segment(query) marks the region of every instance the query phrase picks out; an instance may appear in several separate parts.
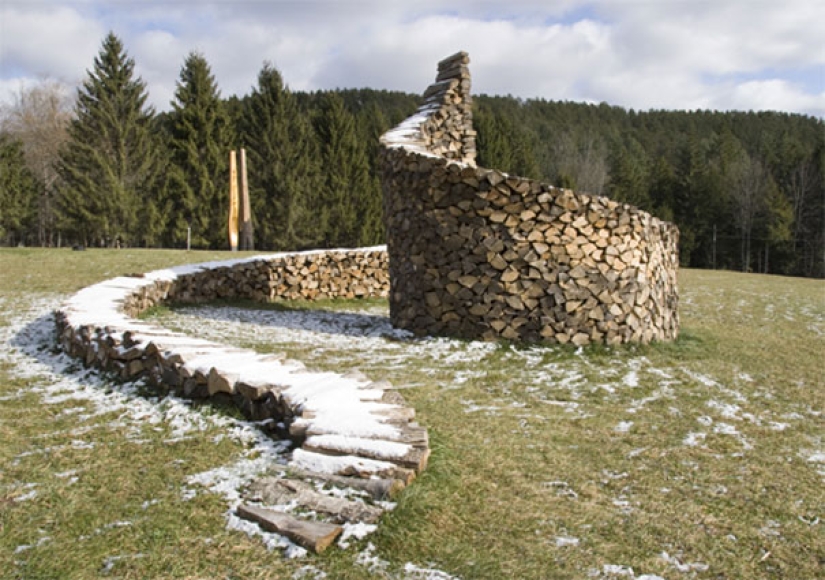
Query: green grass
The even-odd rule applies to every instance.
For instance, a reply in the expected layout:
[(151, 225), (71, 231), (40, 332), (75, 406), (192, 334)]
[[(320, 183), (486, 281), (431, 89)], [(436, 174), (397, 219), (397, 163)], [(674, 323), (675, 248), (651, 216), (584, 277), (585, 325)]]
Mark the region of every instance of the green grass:
[[(334, 578), (387, 577), (408, 561), (465, 578), (608, 578), (609, 565), (631, 566), (637, 574), (657, 574), (665, 578), (820, 578), (825, 561), (825, 463), (810, 460), (825, 451), (825, 282), (718, 272), (683, 270), (680, 274), (682, 330), (679, 340), (669, 344), (584, 349), (446, 340), (404, 341), (375, 338), (359, 341), (339, 333), (317, 336), (287, 333), (274, 322), (256, 322), (257, 315), (312, 315), (312, 309), (378, 312), (384, 306), (376, 301), (307, 305), (231, 306), (253, 318), (241, 325), (214, 315), (227, 305), (156, 311), (151, 318), (157, 323), (266, 352), (277, 350), (302, 359), (310, 368), (333, 369), (359, 368), (373, 379), (388, 379), (400, 388), (430, 432), (434, 452), (429, 468), (402, 496), (369, 540), (390, 571), (373, 573), (355, 561), (367, 542), (297, 561), (285, 560), (256, 539), (225, 529), (225, 501), (205, 492), (187, 500), (181, 494), (188, 476), (226, 464), (246, 452), (243, 444), (228, 438), (214, 440), (223, 428), (213, 424), (189, 439), (170, 443), (170, 426), (119, 422), (119, 412), (85, 418), (92, 405), (83, 401), (46, 403), (36, 391), (49, 377), (23, 376), (0, 361), (0, 574), (4, 578), (214, 578), (288, 578), (307, 565)], [(39, 300), (65, 294), (109, 276), (220, 257), (215, 254), (137, 251), (0, 250), (0, 329)], [(78, 427), (89, 428), (81, 436), (69, 434)]]

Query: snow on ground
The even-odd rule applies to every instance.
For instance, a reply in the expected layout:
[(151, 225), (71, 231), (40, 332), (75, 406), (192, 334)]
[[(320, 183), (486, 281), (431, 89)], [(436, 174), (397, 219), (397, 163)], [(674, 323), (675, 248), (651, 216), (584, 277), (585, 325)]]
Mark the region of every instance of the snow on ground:
[[(241, 500), (241, 491), (252, 479), (286, 461), (289, 442), (272, 440), (252, 423), (214, 414), (204, 414), (192, 408), (191, 401), (171, 396), (157, 398), (140, 395), (142, 384), (113, 382), (97, 372), (83, 368), (78, 361), (54, 350), (55, 327), (52, 312), (66, 301), (66, 296), (55, 295), (17, 300), (11, 308), (6, 297), (0, 297), (0, 309), (7, 314), (0, 324), (0, 362), (12, 376), (28, 379), (26, 387), (3, 396), (3, 400), (12, 400), (35, 394), (47, 405), (68, 405), (60, 412), (75, 417), (77, 426), (67, 434), (87, 437), (71, 441), (74, 448), (93, 448), (95, 443), (90, 439), (98, 425), (88, 423), (105, 414), (117, 413), (117, 419), (104, 424), (106, 428), (123, 430), (128, 439), (138, 443), (142, 427), (148, 424), (167, 427), (171, 435), (164, 441), (170, 443), (201, 436), (204, 431), (215, 428), (221, 431), (220, 437), (229, 437), (245, 445), (242, 456), (236, 460), (190, 477), (181, 494), (184, 499), (195, 497), (202, 489), (221, 495), (227, 503), (227, 527), (259, 538), (268, 549), (282, 549), (288, 558), (306, 557), (307, 551), (279, 535), (264, 531), (260, 527), (237, 516), (234, 511)], [(399, 340), (407, 337), (407, 333), (380, 325), (371, 333), (361, 314), (341, 318), (337, 313), (321, 320), (318, 326), (308, 331), (296, 327), (295, 332), (312, 335), (332, 326), (354, 340)], [(408, 561), (394, 577), (400, 580), (456, 580), (453, 576), (431, 567), (421, 567)], [(342, 547), (347, 547), (352, 540), (361, 540), (378, 528), (373, 525), (347, 525), (342, 538)], [(18, 483), (6, 487), (22, 490), (14, 497), (19, 503), (37, 497), (37, 483)], [(119, 560), (144, 557), (141, 553), (108, 557), (101, 565), (102, 573), (109, 573)], [(309, 566), (296, 571), (295, 578), (325, 578), (326, 574)], [(53, 474), (70, 484), (78, 481), (79, 469)], [(51, 541), (45, 535), (36, 544), (17, 546), (16, 554)], [(133, 525), (126, 521), (115, 521), (96, 531)], [(386, 563), (376, 556), (358, 555), (366, 561), (371, 561), (380, 567)], [(474, 359), (476, 355), (465, 356), (461, 349), (454, 349), (453, 356), (457, 359)], [(43, 453), (44, 449), (34, 446), (20, 456)], [(142, 508), (147, 509), (158, 502), (154, 500), (143, 503)], [(433, 349), (429, 354), (436, 359), (436, 353)], [(488, 349), (480, 348), (481, 355)]]
[[(776, 415), (758, 407), (758, 397), (747, 398), (738, 388), (750, 390), (755, 379), (742, 371), (726, 380), (685, 368), (656, 368), (646, 357), (611, 357), (608, 361), (593, 362), (580, 350), (559, 360), (547, 347), (516, 348), (491, 342), (430, 338), (418, 339), (391, 326), (385, 309), (373, 306), (359, 312), (253, 310), (228, 306), (187, 307), (164, 315), (157, 322), (190, 335), (215, 342), (292, 349), (302, 353), (307, 366), (348, 369), (356, 365), (369, 375), (370, 369), (404, 370), (413, 367), (434, 378), (442, 390), (467, 389), (461, 400), (464, 413), (510, 414), (532, 403), (561, 407), (572, 420), (590, 417), (589, 400), (624, 401), (625, 418), (612, 423), (614, 434), (630, 437), (663, 403), (671, 416), (695, 417), (699, 430), (685, 429), (676, 440), (689, 447), (705, 446), (708, 436), (732, 437), (740, 443), (742, 454), (758, 444), (745, 438), (741, 430), (749, 424), (760, 425), (778, 434), (820, 412), (799, 407), (798, 412), (787, 409)], [(248, 453), (239, 460), (192, 477), (182, 494), (188, 498), (205, 488), (226, 498), (228, 527), (260, 536), (267, 547), (285, 549), (289, 556), (304, 556), (302, 549), (233, 515), (241, 487), (268, 466), (284, 461), (285, 446), (263, 436), (254, 425), (192, 410), (188, 401), (171, 398), (156, 400), (138, 396), (138, 384), (115, 385), (81, 368), (77, 362), (50, 351), (54, 327), (49, 314), (65, 297), (49, 297), (32, 300), (22, 308), (5, 308), (10, 326), (0, 326), (0, 363), (8, 363), (15, 375), (35, 379), (27, 391), (37, 393), (46, 404), (66, 404), (64, 412), (78, 418), (75, 436), (88, 435), (77, 444), (93, 445), (93, 426), (82, 425), (99, 415), (116, 409), (121, 416), (109, 424), (138, 436), (143, 423), (164, 424), (170, 428), (170, 441), (197, 436), (206, 428), (217, 428), (248, 445)], [(400, 575), (389, 575), (389, 564), (376, 555), (371, 543), (356, 558), (369, 570), (395, 578), (444, 580), (452, 577), (435, 569), (408, 564)], [(591, 570), (591, 577), (655, 580), (660, 576), (637, 573), (630, 567), (609, 564)], [(825, 477), (825, 461), (820, 440), (798, 453), (815, 470)], [(701, 410), (685, 408), (677, 394), (687, 387), (707, 390), (707, 400), (699, 402)], [(686, 563), (665, 551), (659, 556), (678, 572), (700, 572), (704, 563)], [(575, 501), (579, 494), (565, 482), (549, 482), (545, 486)], [(297, 572), (295, 578), (323, 578), (325, 573), (308, 565)], [(579, 549), (578, 538), (557, 536), (555, 544), (569, 550)], [(613, 505), (621, 511), (633, 510), (632, 496), (619, 495)], [(481, 402), (474, 396), (473, 382), (479, 382), (492, 397)], [(496, 367), (506, 367), (506, 380), (485, 381)], [(349, 530), (341, 544), (363, 537), (364, 530)], [(3, 394), (6, 401), (26, 395), (22, 391)], [(628, 452), (629, 458), (643, 453), (645, 447)], [(398, 388), (416, 388), (413, 383), (394, 385)]]
[[(649, 413), (652, 406), (668, 401), (678, 404), (678, 392), (698, 386), (713, 394), (705, 401), (706, 412), (697, 419), (707, 430), (703, 432), (684, 432), (684, 445), (699, 446), (709, 432), (735, 437), (745, 453), (754, 446), (730, 421), (747, 421), (756, 425), (767, 425), (776, 432), (792, 428), (795, 420), (805, 420), (804, 415), (786, 413), (778, 417), (758, 407), (759, 402), (745, 397), (737, 386), (753, 384), (755, 378), (739, 370), (727, 381), (685, 367), (658, 368), (646, 357), (612, 357), (608, 362), (591, 360), (579, 348), (571, 359), (554, 357), (553, 350), (541, 346), (517, 348), (493, 342), (453, 340), (445, 338), (413, 338), (409, 333), (391, 327), (386, 307), (370, 306), (361, 312), (318, 310), (254, 310), (238, 307), (201, 305), (181, 309), (163, 316), (158, 323), (206, 339), (289, 349), (305, 354), (305, 363), (323, 365), (327, 368), (351, 368), (354, 364), (369, 374), (370, 369), (395, 370), (414, 368), (435, 378), (441, 389), (448, 390), (472, 387), (474, 381), (484, 380), (485, 390), (497, 389), (495, 400), (479, 402), (471, 390), (461, 401), (465, 413), (502, 414), (535, 402), (564, 408), (573, 420), (594, 416), (584, 401), (595, 395), (610, 400), (628, 399), (627, 393), (639, 393), (625, 408), (629, 415)], [(635, 421), (622, 419), (615, 427), (615, 433), (629, 433)], [(490, 374), (506, 366), (506, 378), (489, 381)], [(671, 414), (680, 415), (686, 410), (671, 405)], [(397, 388), (412, 388), (416, 385), (398, 384)], [(653, 389), (643, 389), (642, 385), (656, 385)]]
[[(191, 401), (170, 396), (162, 399), (140, 396), (140, 383), (121, 383), (109, 381), (102, 375), (83, 368), (78, 362), (64, 354), (53, 352), (55, 328), (51, 312), (64, 301), (65, 297), (56, 296), (17, 304), (7, 326), (0, 326), (0, 361), (9, 367), (13, 376), (30, 379), (30, 383), (18, 393), (35, 393), (47, 405), (84, 403), (91, 408), (77, 407), (85, 412), (77, 415), (77, 427), (69, 431), (70, 435), (86, 435), (86, 440), (74, 440), (71, 445), (76, 448), (94, 448), (95, 441), (88, 439), (96, 426), (82, 424), (104, 414), (117, 413), (118, 419), (107, 426), (122, 429), (128, 439), (136, 443), (144, 425), (163, 425), (170, 430), (169, 442), (200, 436), (206, 429), (219, 428), (223, 434), (245, 444), (243, 456), (235, 461), (206, 472), (192, 476), (189, 481), (195, 487), (182, 490), (184, 497), (192, 497), (202, 488), (224, 496), (228, 504), (227, 520), (230, 527), (262, 536), (265, 544), (284, 548), (293, 553), (301, 550), (282, 537), (262, 531), (256, 525), (254, 530), (246, 529), (235, 521), (234, 510), (240, 500), (240, 489), (252, 479), (278, 463), (285, 462), (286, 442), (274, 442), (251, 423), (215, 414), (204, 414), (191, 408)], [(20, 501), (34, 497), (35, 489), (27, 495), (17, 496)], [(33, 447), (27, 454), (45, 452), (42, 448)], [(62, 473), (58, 477), (71, 477), (71, 473)]]

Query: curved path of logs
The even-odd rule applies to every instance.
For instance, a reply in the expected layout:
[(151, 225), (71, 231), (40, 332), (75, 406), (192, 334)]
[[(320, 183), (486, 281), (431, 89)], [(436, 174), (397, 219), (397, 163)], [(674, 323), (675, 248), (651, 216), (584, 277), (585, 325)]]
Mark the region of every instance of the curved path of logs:
[[(281, 425), (296, 445), (288, 465), (288, 478), (264, 478), (251, 485), (252, 502), (238, 506), (237, 514), (318, 553), (331, 544), (342, 531), (341, 522), (375, 523), (382, 511), (381, 506), (358, 499), (342, 499), (321, 493), (318, 484), (363, 491), (376, 500), (386, 499), (410, 483), (425, 466), (430, 452), (426, 430), (413, 421), (415, 413), (389, 383), (370, 382), (364, 375), (308, 371), (301, 362), (216, 343), (164, 329), (136, 318), (145, 309), (163, 303), (207, 301), (225, 297), (275, 299), (386, 296), (388, 289), (386, 250), (380, 248), (294, 253), (186, 266), (108, 280), (79, 291), (55, 313), (61, 347), (88, 365), (118, 374), (123, 380), (143, 379), (183, 396), (231, 398), (249, 419)], [(310, 521), (260, 507), (293, 503), (326, 516), (325, 521)]]

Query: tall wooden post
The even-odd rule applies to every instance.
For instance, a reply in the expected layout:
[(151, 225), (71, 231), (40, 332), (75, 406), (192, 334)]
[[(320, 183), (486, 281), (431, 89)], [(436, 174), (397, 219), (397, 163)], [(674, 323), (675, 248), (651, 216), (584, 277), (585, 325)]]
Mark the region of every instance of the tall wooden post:
[(249, 251), (254, 250), (254, 235), (248, 187), (247, 174), (247, 166), (245, 148), (240, 148), (240, 192), (241, 198), (240, 227), (240, 249)]
[(236, 153), (233, 149), (230, 153), (229, 167), (230, 171), (229, 198), (228, 235), (230, 248), (233, 252), (238, 250), (238, 213), (239, 209), (238, 190), (238, 183)]

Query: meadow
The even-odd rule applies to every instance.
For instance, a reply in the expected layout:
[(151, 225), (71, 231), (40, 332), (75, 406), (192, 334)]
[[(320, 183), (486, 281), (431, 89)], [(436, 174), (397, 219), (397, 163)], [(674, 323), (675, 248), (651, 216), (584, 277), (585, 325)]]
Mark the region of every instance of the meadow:
[(682, 333), (675, 343), (583, 348), (411, 337), (390, 327), (384, 301), (270, 304), (226, 303), (157, 309), (148, 315), (156, 324), (264, 352), (282, 352), (322, 371), (358, 369), (371, 378), (390, 380), (417, 411), (418, 421), (429, 429), (433, 454), (428, 469), (400, 497), (373, 534), (315, 556), (288, 558), (273, 538), (247, 531), (227, 515), (227, 498), (244, 484), (242, 470), (259, 469), (267, 455), (259, 431), (231, 410), (159, 396), (141, 384), (123, 384), (88, 370), (54, 350), (50, 311), (75, 290), (109, 277), (185, 263), (235, 257), (226, 252), (0, 249), (0, 578), (403, 578), (414, 579), (669, 578), (822, 578), (825, 561), (825, 281), (686, 269), (680, 272)]

